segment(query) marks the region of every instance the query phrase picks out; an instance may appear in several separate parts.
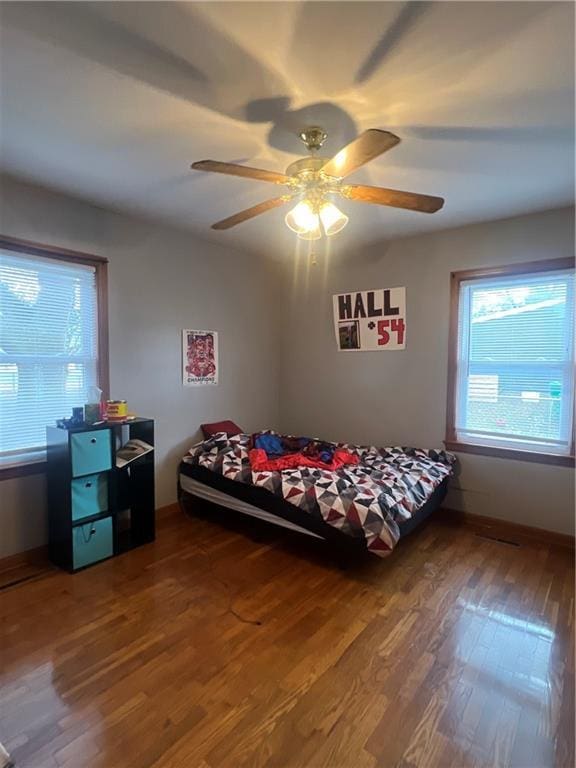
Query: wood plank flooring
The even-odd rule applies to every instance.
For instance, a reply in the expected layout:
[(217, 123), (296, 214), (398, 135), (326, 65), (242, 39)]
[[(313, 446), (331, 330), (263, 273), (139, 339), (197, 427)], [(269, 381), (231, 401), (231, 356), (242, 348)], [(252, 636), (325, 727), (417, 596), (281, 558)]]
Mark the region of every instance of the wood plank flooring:
[(256, 534), (177, 514), (161, 522), (157, 542), (72, 576), (55, 570), (0, 593), (0, 738), (20, 768), (461, 768), (467, 767), (570, 768), (574, 765), (574, 591), (573, 552), (551, 546), (511, 546), (482, 538), (467, 528), (437, 518), (400, 544), (392, 556), (341, 571), (316, 545), (297, 535), (259, 527)]

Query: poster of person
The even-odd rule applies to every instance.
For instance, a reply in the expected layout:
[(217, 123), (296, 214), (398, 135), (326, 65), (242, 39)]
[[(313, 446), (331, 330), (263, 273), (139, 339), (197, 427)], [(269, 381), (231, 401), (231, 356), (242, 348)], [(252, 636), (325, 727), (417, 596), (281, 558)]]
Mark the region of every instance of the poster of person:
[(366, 351), (399, 350), (406, 349), (406, 295), (405, 286), (396, 288), (378, 289), (333, 295), (333, 311), (336, 340), (339, 351)]
[(218, 332), (201, 330), (183, 330), (182, 334), (183, 346), (183, 382), (184, 386), (205, 385), (218, 385)]

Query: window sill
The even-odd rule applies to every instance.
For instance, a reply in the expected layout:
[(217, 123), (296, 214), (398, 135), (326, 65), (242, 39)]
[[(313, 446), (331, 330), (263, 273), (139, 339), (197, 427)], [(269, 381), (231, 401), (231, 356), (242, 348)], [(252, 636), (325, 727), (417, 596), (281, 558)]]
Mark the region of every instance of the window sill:
[(10, 463), (6, 460), (0, 460), (0, 481), (37, 474), (43, 474), (46, 470), (47, 464), (45, 456), (45, 451), (41, 451), (40, 458), (32, 458), (32, 454), (29, 454), (29, 458), (23, 458), (17, 463)]
[(501, 458), (545, 464), (571, 467), (575, 467), (575, 457), (572, 455), (563, 455), (542, 453), (497, 447), (457, 442), (457, 441), (446, 439), (444, 443), (447, 450), (455, 452), (477, 454)]

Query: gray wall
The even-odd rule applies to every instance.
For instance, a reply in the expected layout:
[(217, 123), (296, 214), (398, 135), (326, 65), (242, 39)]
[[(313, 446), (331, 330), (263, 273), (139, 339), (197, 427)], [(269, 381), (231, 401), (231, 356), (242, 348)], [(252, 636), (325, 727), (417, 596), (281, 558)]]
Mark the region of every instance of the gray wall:
[[(293, 260), (280, 275), (277, 267), (251, 255), (197, 239), (189, 233), (114, 214), (62, 195), (2, 178), (0, 233), (94, 253), (110, 258), (110, 352), (112, 396), (128, 398), (131, 409), (157, 419), (157, 505), (174, 502), (177, 462), (197, 436), (200, 422), (232, 417), (248, 430), (274, 425), (295, 433), (314, 433), (330, 438), (366, 443), (441, 446), (444, 435), (446, 388), (449, 271), (457, 269), (573, 255), (573, 220), (567, 209), (458, 229), (381, 245), (330, 263), (321, 254), (315, 267)], [(449, 506), (566, 533), (574, 528), (573, 472), (565, 468), (461, 455), (461, 470), (448, 499)], [(331, 295), (337, 292), (399, 285), (407, 286), (407, 350), (400, 352), (343, 354), (336, 351), (331, 314)], [(0, 482), (0, 558), (45, 543), (46, 535), (43, 474)], [(220, 331), (221, 384), (215, 388), (183, 388), (180, 382), (180, 330), (195, 325)]]
[[(296, 271), (289, 265), (285, 280), (287, 291), (281, 362), (281, 424), (284, 431), (312, 433), (328, 438), (380, 445), (409, 444), (424, 447), (441, 447), (445, 432), (449, 306), (449, 274), (453, 270), (574, 255), (573, 213), (567, 208), (405, 239), (375, 247), (330, 263), (319, 254), (316, 267), (301, 263)], [(460, 455), (460, 473), (446, 502), (451, 507), (565, 533), (574, 531), (574, 502), (573, 471), (567, 468), (471, 455)], [(339, 353), (336, 348), (332, 318), (332, 293), (396, 286), (407, 286), (407, 347), (405, 351)]]
[[(278, 423), (278, 383), (277, 306), (278, 276), (273, 267), (258, 257), (197, 239), (188, 233), (155, 225), (135, 218), (117, 215), (75, 200), (3, 177), (1, 192), (0, 233), (101, 255), (109, 259), (109, 303), (111, 394), (115, 398), (126, 397), (132, 411), (156, 418), (157, 460), (157, 506), (175, 501), (177, 463), (188, 447), (198, 438), (199, 423), (230, 417), (249, 431)], [(0, 482), (0, 557), (40, 545), (47, 540), (43, 475)], [(215, 387), (183, 387), (181, 383), (181, 328), (206, 328), (219, 331), (221, 383)]]

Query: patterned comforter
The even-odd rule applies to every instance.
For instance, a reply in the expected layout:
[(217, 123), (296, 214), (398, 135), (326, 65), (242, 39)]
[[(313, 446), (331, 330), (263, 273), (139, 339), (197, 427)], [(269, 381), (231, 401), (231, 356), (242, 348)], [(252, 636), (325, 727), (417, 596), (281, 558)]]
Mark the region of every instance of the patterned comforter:
[(451, 473), (456, 458), (446, 451), (394, 447), (386, 448), (366, 447), (340, 443), (334, 445), (358, 455), (359, 463), (333, 471), (303, 467), (278, 471), (252, 471), (248, 455), (250, 435), (245, 434), (229, 437), (224, 433), (218, 433), (212, 437), (191, 448), (184, 461), (203, 467), (235, 481), (262, 487), (328, 524), (351, 536), (364, 538), (368, 549), (379, 556), (388, 555), (399, 539), (398, 523), (411, 517), (430, 497), (437, 486)]

